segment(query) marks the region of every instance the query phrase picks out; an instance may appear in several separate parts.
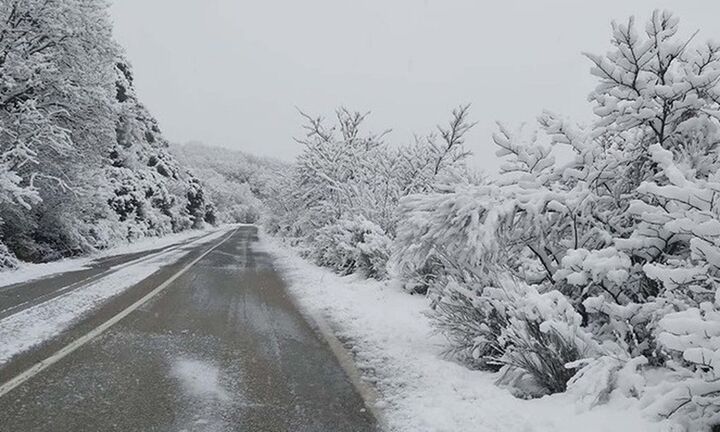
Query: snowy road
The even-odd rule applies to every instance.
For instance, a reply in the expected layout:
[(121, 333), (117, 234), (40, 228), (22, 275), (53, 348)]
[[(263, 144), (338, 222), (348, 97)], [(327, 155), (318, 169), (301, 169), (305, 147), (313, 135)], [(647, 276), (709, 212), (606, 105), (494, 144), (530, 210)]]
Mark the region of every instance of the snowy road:
[[(284, 285), (267, 255), (251, 250), (251, 243), (257, 239), (255, 227), (241, 227), (237, 230), (211, 243), (203, 243), (174, 263), (164, 267), (120, 295), (69, 331), (36, 349), (15, 358), (0, 370), (0, 384), (8, 381), (104, 323), (146, 295), (196, 259), (200, 259), (156, 296), (100, 335), (17, 387), (0, 397), (0, 430), (25, 431), (376, 431), (375, 422), (330, 350), (303, 319), (286, 295)], [(38, 288), (38, 297), (53, 292)]]
[(125, 267), (156, 256), (176, 250), (182, 246), (194, 241), (210, 236), (212, 234), (203, 234), (192, 238), (162, 247), (136, 252), (100, 258), (90, 263), (87, 267), (43, 278), (31, 283), (19, 283), (6, 286), (0, 286), (0, 319), (31, 307), (73, 290), (81, 288), (113, 273)]

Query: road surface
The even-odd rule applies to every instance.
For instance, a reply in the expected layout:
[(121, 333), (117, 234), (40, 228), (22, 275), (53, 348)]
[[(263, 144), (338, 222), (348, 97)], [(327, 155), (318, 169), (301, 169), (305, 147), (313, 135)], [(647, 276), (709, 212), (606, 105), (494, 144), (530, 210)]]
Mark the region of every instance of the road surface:
[[(0, 384), (12, 379), (126, 308), (213, 247), (211, 251), (154, 297), (100, 335), (0, 397), (0, 431), (299, 431), (377, 431), (376, 422), (328, 347), (297, 311), (288, 297), (281, 276), (273, 269), (270, 257), (251, 248), (252, 242), (257, 241), (256, 227), (241, 227), (219, 241), (202, 244), (177, 263), (167, 266), (114, 300), (56, 340), (16, 359), (0, 371)], [(49, 287), (47, 280), (27, 284), (27, 289), (45, 295), (53, 290), (36, 288), (38, 283)]]

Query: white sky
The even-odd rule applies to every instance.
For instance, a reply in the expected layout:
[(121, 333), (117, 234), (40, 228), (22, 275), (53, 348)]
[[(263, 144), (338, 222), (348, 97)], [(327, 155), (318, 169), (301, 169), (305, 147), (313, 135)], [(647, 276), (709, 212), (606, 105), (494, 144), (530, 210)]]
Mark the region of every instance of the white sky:
[(670, 9), (679, 15), (684, 34), (701, 29), (700, 39), (720, 38), (720, 1), (714, 0), (500, 0), (496, 1), (442, 0), (116, 0), (112, 10), (117, 37), (133, 63), (139, 95), (155, 116), (169, 139), (180, 142), (193, 140), (291, 160), (301, 149), (291, 138), (302, 134), (296, 106), (309, 113), (330, 116), (340, 104), (359, 111), (372, 111), (370, 126), (379, 129), (393, 128), (390, 140), (402, 144), (411, 140), (413, 132), (423, 134), (446, 121), (452, 108), (463, 103), (473, 103), (472, 117), (479, 122), (468, 143), (479, 166), (493, 170), (497, 165), (491, 138), (497, 120), (513, 127), (532, 120), (545, 108), (583, 120), (591, 115), (586, 96), (595, 85), (582, 51), (603, 53), (609, 49), (610, 21), (638, 15), (641, 26), (654, 8)]

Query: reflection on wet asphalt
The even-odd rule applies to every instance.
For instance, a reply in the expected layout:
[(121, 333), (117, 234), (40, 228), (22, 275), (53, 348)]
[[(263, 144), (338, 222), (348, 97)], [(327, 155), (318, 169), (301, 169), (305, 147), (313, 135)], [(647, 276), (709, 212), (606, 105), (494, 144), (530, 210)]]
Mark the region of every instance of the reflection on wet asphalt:
[(329, 349), (302, 318), (287, 297), (282, 280), (274, 270), (267, 255), (252, 251), (250, 244), (256, 239), (256, 227), (241, 227), (233, 236), (173, 283), (167, 290), (94, 341), (0, 399), (0, 431), (202, 431), (376, 431), (375, 422)]

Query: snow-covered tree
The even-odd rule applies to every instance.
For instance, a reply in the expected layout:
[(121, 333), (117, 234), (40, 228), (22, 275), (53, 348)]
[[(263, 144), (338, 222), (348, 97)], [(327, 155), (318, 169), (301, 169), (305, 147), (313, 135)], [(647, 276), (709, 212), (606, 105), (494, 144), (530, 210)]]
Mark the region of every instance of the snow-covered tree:
[[(58, 191), (67, 191), (73, 172), (68, 170), (76, 152), (90, 153), (97, 144), (90, 136), (97, 130), (103, 131), (103, 121), (94, 122), (108, 113), (107, 100), (113, 82), (112, 62), (117, 50), (112, 38), (105, 2), (78, 0), (63, 1), (7, 0), (0, 3), (0, 177), (0, 209), (7, 219), (8, 214), (27, 213), (44, 198)], [(5, 238), (10, 233), (18, 242), (17, 231), (32, 231), (36, 218), (18, 218), (22, 225), (4, 228)]]
[[(390, 254), (390, 246), (398, 221), (398, 204), (403, 197), (413, 193), (432, 191), (444, 178), (465, 176), (464, 161), (468, 154), (464, 147), (465, 134), (473, 126), (467, 120), (469, 106), (454, 110), (450, 126), (438, 128), (438, 133), (418, 138), (413, 144), (394, 148), (385, 142), (388, 131), (379, 134), (365, 133), (362, 128), (367, 115), (341, 109), (336, 112), (336, 124), (328, 126), (323, 119), (306, 116), (306, 136), (298, 140), (304, 146), (304, 150), (297, 160), (289, 191), (290, 201), (287, 207), (284, 231), (304, 238), (310, 254), (320, 264), (330, 266), (343, 273), (359, 270), (376, 277), (383, 277), (386, 273), (385, 264)], [(328, 245), (338, 242), (342, 252)]]

